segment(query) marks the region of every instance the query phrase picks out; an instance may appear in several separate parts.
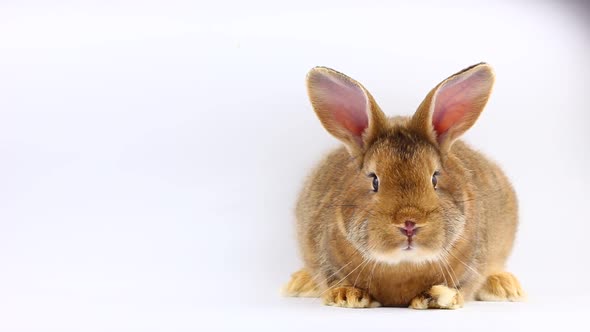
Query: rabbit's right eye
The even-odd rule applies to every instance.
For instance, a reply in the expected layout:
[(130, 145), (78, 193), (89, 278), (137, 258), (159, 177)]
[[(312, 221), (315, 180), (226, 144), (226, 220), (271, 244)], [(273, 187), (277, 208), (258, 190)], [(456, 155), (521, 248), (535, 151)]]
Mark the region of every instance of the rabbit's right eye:
[(372, 177), (372, 182), (373, 190), (374, 192), (378, 192), (379, 186), (379, 180), (376, 174), (375, 173), (371, 173), (370, 172), (369, 177)]

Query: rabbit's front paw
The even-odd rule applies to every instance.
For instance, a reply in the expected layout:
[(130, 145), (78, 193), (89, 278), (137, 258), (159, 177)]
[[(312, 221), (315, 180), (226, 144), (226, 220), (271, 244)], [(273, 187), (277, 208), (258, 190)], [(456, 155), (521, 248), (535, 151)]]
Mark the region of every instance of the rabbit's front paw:
[(411, 302), (409, 307), (413, 309), (457, 309), (463, 307), (463, 298), (460, 292), (456, 289), (441, 285), (435, 285), (428, 290), (415, 297)]
[(487, 277), (486, 281), (476, 295), (477, 300), (484, 301), (523, 301), (526, 297), (525, 293), (522, 288), (517, 278), (509, 272), (501, 272)]
[(351, 308), (369, 308), (382, 306), (379, 302), (373, 300), (369, 293), (361, 289), (350, 286), (342, 286), (329, 289), (323, 293), (324, 304), (332, 306), (335, 306)]
[(290, 281), (283, 287), (282, 292), (284, 296), (297, 297), (318, 297), (320, 294), (319, 290), (311, 274), (305, 269), (301, 269), (291, 275)]

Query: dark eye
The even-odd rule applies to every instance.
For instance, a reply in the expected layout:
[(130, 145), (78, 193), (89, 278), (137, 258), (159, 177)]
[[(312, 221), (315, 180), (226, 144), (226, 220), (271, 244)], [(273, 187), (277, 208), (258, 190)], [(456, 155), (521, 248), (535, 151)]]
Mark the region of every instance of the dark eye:
[(432, 177), (432, 184), (435, 190), (436, 189), (437, 189), (438, 180), (437, 178), (440, 174), (440, 172), (436, 171), (435, 171)]
[(379, 186), (379, 180), (376, 174), (375, 173), (371, 173), (370, 172), (369, 177), (372, 177), (372, 182), (373, 190), (374, 192), (378, 192)]

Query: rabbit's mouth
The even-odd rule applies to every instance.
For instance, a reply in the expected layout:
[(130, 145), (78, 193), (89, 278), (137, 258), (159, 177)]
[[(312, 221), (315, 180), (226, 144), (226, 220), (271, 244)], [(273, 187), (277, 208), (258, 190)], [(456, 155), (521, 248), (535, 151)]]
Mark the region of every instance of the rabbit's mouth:
[[(435, 261), (438, 256), (441, 244), (435, 228), (431, 227), (425, 223), (419, 224), (409, 221), (404, 224), (391, 227), (391, 223), (380, 222), (381, 220), (371, 223), (372, 219), (367, 222), (360, 225), (364, 227), (356, 228), (354, 232), (347, 233), (349, 241), (360, 244), (359, 248), (362, 249), (363, 254), (381, 262), (392, 265), (402, 262), (421, 263), (431, 261)], [(357, 239), (353, 234), (362, 234)]]
[(413, 240), (413, 236), (409, 235), (411, 236), (407, 236), (407, 239), (402, 246), (402, 251), (407, 251), (412, 250), (415, 248), (415, 244)]
[(401, 250), (402, 254), (411, 254), (408, 252), (413, 251), (418, 251), (418, 248), (414, 241), (413, 242), (411, 238), (408, 238), (401, 246)]

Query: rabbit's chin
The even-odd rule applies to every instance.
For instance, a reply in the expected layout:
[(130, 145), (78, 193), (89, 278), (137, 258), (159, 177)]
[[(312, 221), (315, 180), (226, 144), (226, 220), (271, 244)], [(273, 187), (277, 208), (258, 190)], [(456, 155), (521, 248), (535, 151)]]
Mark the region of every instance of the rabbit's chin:
[(407, 246), (385, 251), (374, 250), (370, 252), (371, 257), (377, 261), (391, 265), (395, 265), (403, 262), (419, 264), (435, 261), (439, 258), (439, 253), (430, 249), (426, 249), (418, 246), (413, 246), (409, 249)]

